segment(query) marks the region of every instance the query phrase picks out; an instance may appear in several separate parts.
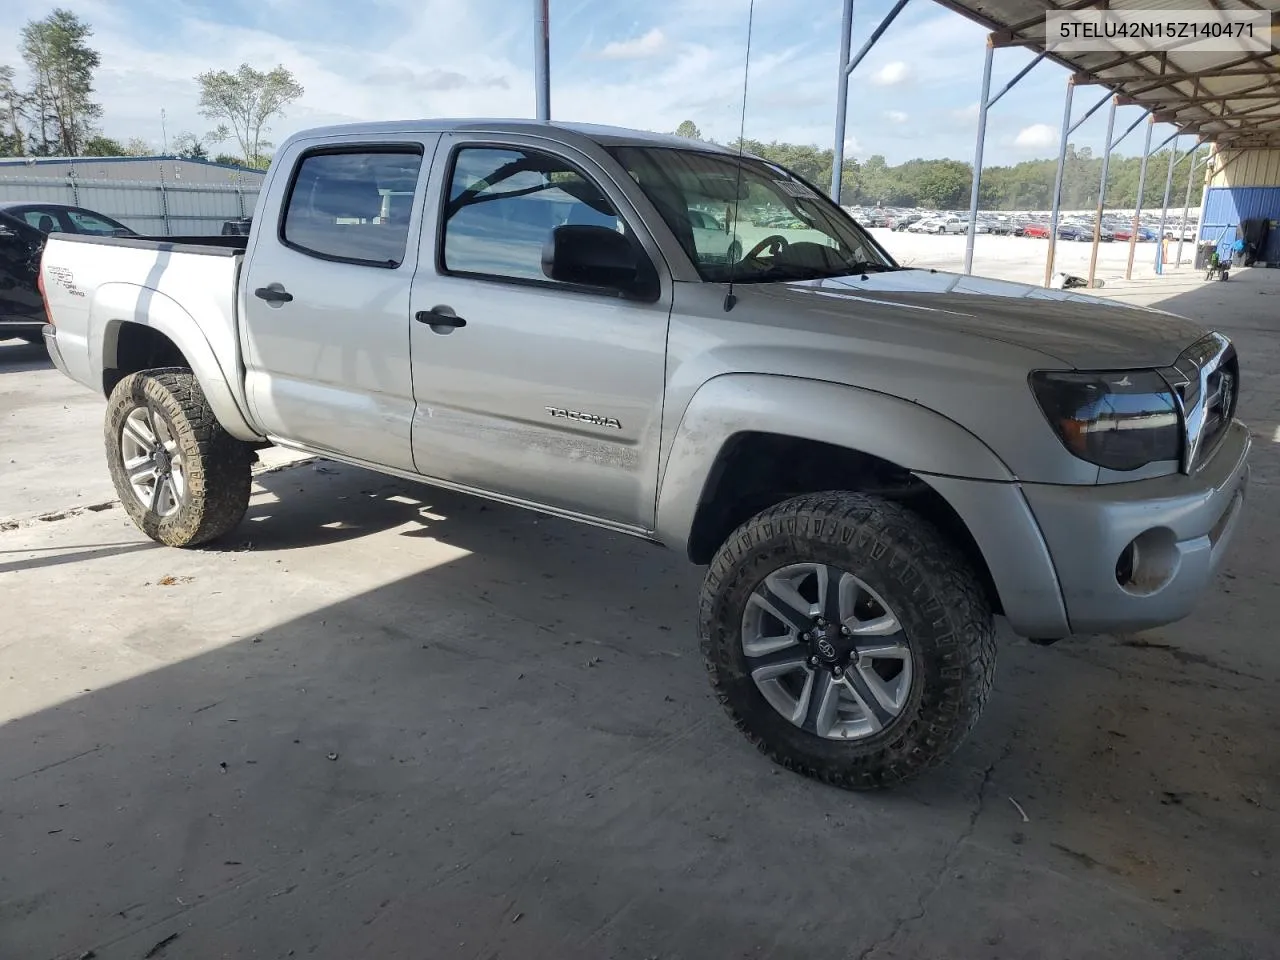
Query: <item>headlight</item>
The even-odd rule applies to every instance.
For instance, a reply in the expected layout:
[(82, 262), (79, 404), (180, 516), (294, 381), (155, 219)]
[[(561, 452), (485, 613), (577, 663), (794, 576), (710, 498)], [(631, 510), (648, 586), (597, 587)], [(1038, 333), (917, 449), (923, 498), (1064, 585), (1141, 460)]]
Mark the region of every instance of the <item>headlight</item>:
[(1166, 381), (1154, 370), (1085, 373), (1038, 371), (1030, 375), (1030, 384), (1039, 406), (1065, 446), (1077, 457), (1106, 469), (1135, 470), (1151, 462), (1180, 459), (1182, 432), (1175, 396)]

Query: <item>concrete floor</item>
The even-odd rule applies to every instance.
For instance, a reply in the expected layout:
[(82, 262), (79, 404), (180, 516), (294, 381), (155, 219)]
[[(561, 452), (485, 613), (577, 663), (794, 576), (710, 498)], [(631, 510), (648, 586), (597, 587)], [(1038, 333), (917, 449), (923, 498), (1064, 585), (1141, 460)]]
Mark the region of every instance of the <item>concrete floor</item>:
[(1257, 434), (1249, 513), (1217, 588), (1187, 622), (1139, 635), (1073, 639), (1045, 649), (1010, 638), (1003, 644), (994, 698), (981, 724), (950, 765), (896, 793), (855, 796), (777, 770), (738, 737), (709, 694), (692, 636), (699, 571), (672, 554), (601, 532), (330, 464), (306, 463), (260, 473), (248, 521), (218, 550), (170, 551), (145, 542), (114, 503), (101, 458), (100, 400), (65, 383), (28, 347), (0, 346), (0, 576), (5, 608), (0, 650), (0, 959), (49, 958), (654, 958), (1260, 958), (1280, 956), (1277, 714), (1280, 505), (1280, 272), (1251, 271), (1211, 286), (1176, 277), (1112, 287), (1108, 294), (1207, 318), (1238, 340), (1244, 374), (1242, 412)]

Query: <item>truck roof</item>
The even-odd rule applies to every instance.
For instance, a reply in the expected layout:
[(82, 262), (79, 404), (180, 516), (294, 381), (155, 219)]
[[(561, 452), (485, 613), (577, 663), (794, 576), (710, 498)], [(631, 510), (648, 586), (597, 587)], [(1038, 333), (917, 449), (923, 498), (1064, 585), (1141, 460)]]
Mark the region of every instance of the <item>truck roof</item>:
[(375, 136), (388, 134), (478, 132), (540, 136), (570, 144), (581, 138), (606, 147), (628, 145), (690, 148), (736, 156), (737, 152), (719, 144), (703, 141), (695, 141), (673, 135), (602, 125), (579, 123), (547, 122), (528, 119), (449, 118), (366, 122), (334, 125), (303, 130), (288, 139), (307, 139), (340, 136)]

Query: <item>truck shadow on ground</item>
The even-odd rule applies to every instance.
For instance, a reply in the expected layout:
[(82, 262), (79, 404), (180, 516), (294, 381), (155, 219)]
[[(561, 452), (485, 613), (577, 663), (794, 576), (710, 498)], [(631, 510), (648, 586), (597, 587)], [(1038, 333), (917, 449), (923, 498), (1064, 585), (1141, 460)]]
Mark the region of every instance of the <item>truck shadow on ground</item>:
[[(948, 765), (893, 793), (849, 795), (787, 773), (760, 757), (732, 728), (707, 689), (693, 635), (700, 572), (675, 554), (609, 533), (341, 466), (310, 464), (261, 475), (245, 524), (224, 543), (195, 552), (141, 550), (113, 558), (109, 575), (86, 559), (71, 598), (30, 568), (6, 574), (6, 586), (26, 599), (26, 634), (54, 648), (70, 618), (89, 635), (43, 670), (71, 674), (87, 648), (134, 667), (117, 682), (36, 708), (0, 727), (0, 838), (0, 956), (131, 958), (156, 950), (186, 956), (491, 958), (984, 957), (1252, 958), (1273, 955), (1280, 925), (1274, 906), (1280, 766), (1275, 747), (1275, 542), (1280, 536), (1280, 505), (1260, 487), (1217, 588), (1187, 622), (1139, 635), (1072, 639), (1046, 649), (1005, 637), (994, 694), (984, 719)], [(1273, 373), (1245, 384), (1244, 416), (1266, 419), (1280, 395)], [(1250, 368), (1280, 370), (1269, 336), (1241, 330)], [(1217, 294), (1192, 291), (1166, 308), (1195, 315)], [(1275, 464), (1275, 444), (1258, 452), (1262, 465)], [(68, 542), (86, 544), (70, 516)], [(7, 674), (26, 667), (10, 652)]]
[[(737, 735), (708, 692), (692, 635), (700, 572), (678, 556), (620, 536), (352, 469), (304, 466), (265, 475), (246, 523), (248, 545), (163, 555), (178, 584), (142, 602), (114, 587), (78, 599), (101, 605), (101, 642), (147, 665), (136, 676), (11, 721), (0, 729), (1, 833), (22, 858), (0, 868), (0, 955), (135, 957), (176, 932), (182, 957), (235, 955), (418, 956), (429, 941), (431, 957), (800, 957), (853, 955), (890, 941), (897, 956), (1261, 956), (1258, 945), (1280, 933), (1265, 881), (1280, 777), (1267, 732), (1274, 667), (1177, 659), (1183, 634), (1070, 641), (1046, 650), (1008, 639), (988, 715), (949, 765), (894, 793), (853, 796), (775, 768)], [(239, 612), (253, 594), (310, 596), (313, 608), (248, 635)], [(1187, 629), (1202, 634), (1267, 626), (1219, 622), (1235, 608), (1218, 605)], [(136, 577), (159, 569), (150, 553), (138, 555)]]
[(6, 340), (0, 339), (0, 374), (28, 372), (39, 370), (51, 369), (53, 365), (44, 344), (32, 344), (16, 339)]

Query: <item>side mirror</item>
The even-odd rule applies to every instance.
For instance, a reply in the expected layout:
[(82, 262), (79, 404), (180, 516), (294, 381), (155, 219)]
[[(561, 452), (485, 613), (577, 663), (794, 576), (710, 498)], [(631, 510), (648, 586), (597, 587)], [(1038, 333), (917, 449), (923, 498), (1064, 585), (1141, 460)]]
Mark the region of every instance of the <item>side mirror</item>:
[(658, 280), (651, 265), (629, 238), (613, 229), (596, 225), (569, 224), (554, 228), (542, 251), (542, 271), (549, 279), (570, 284), (612, 289), (642, 299), (657, 298)]

